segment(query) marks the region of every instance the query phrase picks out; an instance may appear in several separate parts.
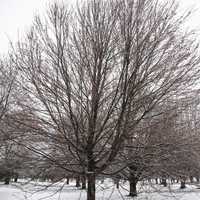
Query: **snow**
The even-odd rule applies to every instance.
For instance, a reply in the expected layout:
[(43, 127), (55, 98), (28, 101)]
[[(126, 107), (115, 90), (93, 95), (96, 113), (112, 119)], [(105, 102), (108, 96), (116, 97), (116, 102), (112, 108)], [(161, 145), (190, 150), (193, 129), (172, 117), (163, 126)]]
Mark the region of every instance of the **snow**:
[[(70, 185), (65, 185), (63, 182), (61, 183), (54, 184), (48, 187), (50, 183), (46, 182), (30, 182), (24, 185), (24, 181), (20, 181), (20, 183), (15, 184), (13, 183), (7, 186), (2, 183), (0, 185), (0, 199), (3, 200), (64, 200), (86, 200), (86, 192), (83, 190), (75, 188), (75, 182), (71, 182)], [(181, 187), (177, 184), (172, 185), (167, 188), (160, 186), (146, 184), (140, 183), (138, 189), (139, 193), (137, 198), (134, 198), (134, 200), (170, 200), (174, 199), (183, 200), (200, 200), (200, 189), (198, 189), (198, 186), (192, 185), (187, 185), (187, 188), (183, 190), (178, 189)], [(125, 195), (129, 194), (128, 193), (126, 184), (121, 185), (119, 190), (113, 185), (112, 181), (106, 180), (103, 184), (97, 183), (97, 200), (119, 200), (123, 199), (128, 200), (133, 199)]]

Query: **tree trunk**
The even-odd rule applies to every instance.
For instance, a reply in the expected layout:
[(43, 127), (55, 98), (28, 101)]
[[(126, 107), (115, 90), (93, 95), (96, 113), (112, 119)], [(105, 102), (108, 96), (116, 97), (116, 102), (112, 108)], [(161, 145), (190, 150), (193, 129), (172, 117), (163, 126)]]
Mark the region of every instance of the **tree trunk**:
[(171, 178), (171, 184), (174, 184), (175, 180), (174, 178)]
[(88, 182), (87, 196), (87, 200), (95, 200), (95, 173), (93, 172), (88, 172), (87, 176)]
[(155, 178), (155, 181), (157, 185), (158, 183), (158, 178)]
[(119, 179), (117, 179), (116, 182), (116, 188), (119, 189)]
[(18, 179), (18, 177), (15, 177), (14, 180), (15, 183), (17, 183)]
[(80, 188), (85, 189), (86, 189), (86, 176), (84, 175), (81, 177), (82, 187)]
[(69, 185), (69, 177), (67, 177), (66, 180), (66, 184)]
[(8, 175), (4, 180), (4, 184), (7, 185), (9, 185), (10, 181), (10, 177)]
[(77, 176), (76, 179), (76, 187), (80, 187), (80, 176)]
[(193, 183), (193, 176), (190, 176), (190, 182)]
[(17, 183), (19, 175), (18, 173), (14, 173), (14, 182)]
[(165, 187), (167, 187), (167, 182), (165, 178), (162, 178), (161, 184)]
[(185, 181), (186, 180), (181, 180), (181, 184), (180, 189), (185, 189), (186, 188)]
[(137, 196), (137, 186), (136, 188), (138, 180), (137, 179), (135, 175), (136, 167), (132, 166), (130, 168), (129, 166), (130, 171), (129, 174), (130, 172), (129, 179), (129, 196), (133, 197)]
[(95, 163), (93, 153), (91, 149), (91, 147), (89, 147), (87, 153), (88, 153), (88, 157), (87, 176), (88, 185), (87, 186), (87, 200), (95, 200), (96, 198), (95, 192), (96, 193), (95, 189), (96, 183), (95, 184), (96, 179), (95, 168)]
[(137, 182), (134, 177), (133, 179), (132, 177), (132, 180), (129, 180), (130, 188), (129, 192), (129, 196), (133, 197), (136, 196), (137, 196), (137, 190), (136, 185), (137, 187)]

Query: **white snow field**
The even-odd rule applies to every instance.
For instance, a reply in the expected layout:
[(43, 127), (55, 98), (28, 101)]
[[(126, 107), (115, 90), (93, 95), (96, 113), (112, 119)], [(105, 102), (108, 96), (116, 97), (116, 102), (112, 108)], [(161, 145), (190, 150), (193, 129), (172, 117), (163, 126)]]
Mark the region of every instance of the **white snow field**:
[[(24, 185), (22, 181), (16, 184), (12, 183), (11, 185), (7, 186), (2, 183), (0, 185), (0, 200), (86, 200), (86, 191), (75, 188), (75, 182), (71, 182), (70, 185), (66, 185), (63, 183), (58, 183), (51, 186), (47, 188), (46, 186), (49, 186), (50, 183), (44, 182), (30, 182), (25, 184)], [(183, 190), (179, 190), (179, 184), (171, 185), (167, 188), (160, 186), (145, 184), (141, 184), (138, 188), (139, 193), (137, 198), (134, 198), (134, 200), (195, 200), (200, 200), (200, 189), (195, 185), (187, 185), (187, 188)], [(129, 194), (128, 193), (126, 184), (121, 185), (120, 189), (116, 189), (111, 180), (106, 180), (103, 184), (97, 183), (97, 200), (128, 200), (133, 199), (125, 195)]]

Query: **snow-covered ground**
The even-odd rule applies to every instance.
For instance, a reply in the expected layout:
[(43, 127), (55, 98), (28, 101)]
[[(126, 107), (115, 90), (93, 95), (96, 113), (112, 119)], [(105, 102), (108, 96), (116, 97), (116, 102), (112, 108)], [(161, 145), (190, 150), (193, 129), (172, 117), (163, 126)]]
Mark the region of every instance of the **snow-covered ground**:
[[(6, 186), (0, 183), (0, 200), (61, 200), (86, 200), (86, 194), (84, 190), (77, 189), (75, 186), (75, 182), (71, 182), (70, 185), (66, 185), (63, 183), (59, 183), (49, 186), (50, 183), (44, 182), (31, 182), (24, 184), (22, 180), (21, 183), (13, 184)], [(187, 188), (183, 190), (178, 189), (180, 186), (176, 184), (171, 186), (167, 188), (160, 186), (145, 184), (141, 183), (138, 188), (139, 193), (137, 198), (133, 198), (136, 200), (171, 200), (173, 199), (178, 200), (200, 200), (200, 189), (198, 189), (198, 186), (192, 185), (187, 185)], [(129, 194), (128, 193), (126, 184), (121, 185), (119, 190), (113, 185), (112, 181), (106, 180), (103, 184), (97, 183), (97, 200), (119, 200), (123, 199), (128, 200), (133, 199), (125, 195)]]

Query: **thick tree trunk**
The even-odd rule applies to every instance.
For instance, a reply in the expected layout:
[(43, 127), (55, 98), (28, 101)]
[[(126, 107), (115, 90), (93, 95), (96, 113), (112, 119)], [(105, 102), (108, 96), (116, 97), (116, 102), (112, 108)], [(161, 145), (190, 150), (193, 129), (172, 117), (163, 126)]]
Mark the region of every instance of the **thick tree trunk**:
[(136, 167), (132, 166), (130, 167), (129, 168), (130, 172), (129, 179), (129, 196), (133, 197), (137, 196), (137, 186), (136, 188), (138, 180), (136, 176), (135, 178), (135, 175)]
[(132, 179), (132, 180), (129, 181), (130, 185), (129, 196), (133, 197), (136, 196), (137, 196), (137, 190), (136, 185), (137, 187), (137, 181)]
[(96, 199), (96, 195), (94, 194), (96, 193), (95, 189), (96, 183), (95, 184), (96, 179), (95, 168), (95, 162), (93, 156), (93, 152), (91, 151), (91, 147), (89, 147), (88, 150), (88, 170), (86, 176), (87, 174), (87, 182), (88, 180), (87, 189), (87, 200), (94, 200)]
[(190, 176), (190, 182), (193, 183), (193, 176)]
[(77, 176), (76, 179), (76, 187), (80, 187), (81, 186), (80, 183), (80, 176)]
[(93, 172), (88, 172), (87, 176), (88, 182), (87, 196), (87, 200), (95, 200), (95, 173)]
[(158, 183), (158, 178), (155, 178), (155, 181), (157, 185)]

